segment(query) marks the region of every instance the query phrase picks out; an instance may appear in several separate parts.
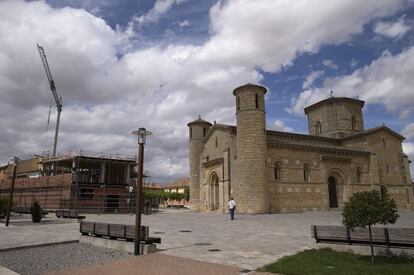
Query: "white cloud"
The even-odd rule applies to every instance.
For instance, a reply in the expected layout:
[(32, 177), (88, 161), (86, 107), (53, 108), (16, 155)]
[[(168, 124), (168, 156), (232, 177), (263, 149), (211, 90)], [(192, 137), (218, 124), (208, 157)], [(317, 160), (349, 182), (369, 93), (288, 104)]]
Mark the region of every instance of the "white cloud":
[(286, 0), (275, 1), (271, 0), (264, 0), (260, 1), (229, 1), (217, 3), (210, 11), (212, 37), (205, 45), (200, 53), (199, 58), (225, 66), (229, 64), (235, 64), (253, 68), (258, 67), (268, 72), (277, 72), (284, 66), (289, 65), (297, 54), (307, 52), (314, 53), (318, 51), (321, 46), (329, 44), (339, 44), (348, 40), (354, 34), (362, 31), (364, 24), (375, 18), (393, 13), (404, 6), (405, 1), (386, 0), (382, 1), (371, 0), (365, 1), (330, 1), (318, 0), (312, 1), (298, 0), (294, 1)]
[(383, 36), (390, 38), (400, 38), (409, 31), (412, 27), (405, 20), (403, 16), (396, 21), (394, 22), (379, 22), (375, 25), (374, 30), (374, 32)]
[[(134, 34), (132, 25), (124, 31), (111, 29), (104, 20), (84, 10), (71, 8), (53, 9), (42, 1), (0, 1), (0, 129), (0, 161), (5, 162), (8, 157), (30, 153), (38, 153), (51, 148), (53, 134), (46, 140), (44, 134), (51, 95), (36, 48), (36, 43), (40, 42), (45, 48), (58, 91), (63, 97), (64, 104), (58, 148), (60, 152), (81, 149), (128, 155), (136, 153), (136, 143), (130, 131), (142, 125), (155, 133), (149, 138), (146, 150), (146, 168), (154, 173), (153, 179), (165, 180), (186, 175), (188, 171), (188, 158), (187, 123), (199, 114), (210, 120), (216, 119), (223, 123), (234, 123), (234, 97), (231, 92), (237, 86), (248, 82), (259, 83), (262, 77), (257, 68), (274, 72), (279, 70), (283, 65), (290, 64), (297, 54), (305, 52), (315, 52), (323, 45), (343, 42), (362, 30), (364, 24), (374, 18), (390, 14), (403, 7), (404, 1), (270, 1), (232, 1), (220, 2), (211, 9), (211, 37), (202, 45), (171, 45), (134, 50), (130, 39)], [(181, 1), (157, 1), (152, 10), (137, 21), (143, 24), (155, 22), (173, 6)]]
[(313, 86), (314, 81), (320, 78), (324, 73), (324, 71), (312, 71), (305, 79), (304, 83), (303, 84), (303, 89), (307, 89)]
[[(402, 142), (403, 152), (407, 155), (409, 160), (414, 161), (414, 142)], [(413, 177), (414, 173), (414, 164), (412, 163), (411, 162), (410, 168), (410, 172), (412, 177)], [(414, 180), (414, 178), (412, 178), (413, 180)]]
[(323, 60), (322, 64), (327, 67), (332, 69), (336, 69), (339, 67), (331, 60)]
[(351, 68), (353, 68), (359, 64), (359, 62), (357, 60), (353, 58), (354, 59), (352, 59), (350, 64)]
[(412, 161), (413, 161), (410, 166), (411, 174), (413, 177), (414, 175), (414, 127), (414, 123), (410, 123), (405, 126), (401, 132), (401, 134), (406, 138), (406, 142), (405, 140), (402, 145), (403, 147), (403, 152), (408, 155), (408, 159)]
[(329, 96), (329, 91), (333, 90), (336, 96), (358, 97), (368, 103), (376, 103), (383, 104), (388, 111), (393, 111), (402, 115), (406, 115), (414, 111), (414, 94), (412, 88), (414, 85), (414, 80), (412, 76), (414, 73), (414, 47), (411, 47), (396, 55), (393, 55), (388, 52), (384, 52), (378, 59), (374, 60), (371, 64), (356, 70), (351, 75), (344, 75), (325, 79), (322, 87), (302, 91), (299, 96), (292, 99), (292, 103), (289, 109), (290, 113), (303, 114), (303, 108), (320, 100)]
[(185, 0), (157, 0), (154, 5), (152, 9), (151, 9), (145, 14), (138, 17), (133, 18), (139, 25), (157, 22), (160, 18), (161, 16), (165, 14), (171, 9), (173, 5), (177, 5), (181, 3), (187, 1)]
[(182, 28), (191, 26), (191, 24), (189, 20), (185, 20), (178, 23), (178, 25)]
[(285, 124), (283, 120), (276, 120), (270, 125), (269, 129), (277, 131), (289, 132), (293, 132), (294, 130), (294, 129), (286, 125)]
[(409, 140), (412, 139), (414, 139), (414, 123), (410, 123), (404, 127), (401, 133), (403, 133), (401, 134)]

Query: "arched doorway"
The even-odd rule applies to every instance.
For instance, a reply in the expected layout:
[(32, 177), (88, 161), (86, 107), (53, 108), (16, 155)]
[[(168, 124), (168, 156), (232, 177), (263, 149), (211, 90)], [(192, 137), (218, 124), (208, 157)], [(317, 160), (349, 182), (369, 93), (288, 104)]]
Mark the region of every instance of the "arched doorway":
[(332, 176), (331, 175), (328, 179), (328, 185), (329, 203), (329, 207), (332, 208), (338, 208), (338, 204), (337, 189), (337, 185), (336, 178)]
[(217, 174), (218, 173), (213, 173), (210, 178), (209, 187), (210, 190), (209, 191), (210, 196), (209, 201), (210, 208), (213, 210), (215, 210), (219, 208), (219, 178)]

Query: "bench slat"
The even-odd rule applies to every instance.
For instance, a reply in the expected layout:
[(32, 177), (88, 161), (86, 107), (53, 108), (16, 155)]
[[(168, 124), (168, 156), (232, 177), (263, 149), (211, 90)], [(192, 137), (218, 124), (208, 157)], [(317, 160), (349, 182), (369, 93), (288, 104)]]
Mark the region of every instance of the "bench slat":
[(94, 234), (97, 235), (108, 236), (109, 234), (109, 224), (103, 223), (95, 223), (95, 227)]
[(109, 227), (110, 235), (108, 236), (113, 237), (122, 238), (126, 238), (125, 229), (126, 226), (121, 224), (110, 224)]
[(88, 233), (93, 234), (94, 232), (94, 224), (96, 223), (92, 222), (82, 221), (81, 224), (80, 229), (81, 233)]
[[(333, 241), (355, 243), (369, 243), (370, 241), (368, 228), (357, 228), (349, 231), (349, 238), (346, 227), (342, 226), (325, 226), (313, 225), (311, 228), (311, 236), (316, 239), (317, 242), (324, 241)], [(399, 246), (414, 246), (414, 228), (395, 228), (373, 227), (371, 228), (372, 240), (375, 244)], [(314, 237), (316, 233), (317, 238)]]

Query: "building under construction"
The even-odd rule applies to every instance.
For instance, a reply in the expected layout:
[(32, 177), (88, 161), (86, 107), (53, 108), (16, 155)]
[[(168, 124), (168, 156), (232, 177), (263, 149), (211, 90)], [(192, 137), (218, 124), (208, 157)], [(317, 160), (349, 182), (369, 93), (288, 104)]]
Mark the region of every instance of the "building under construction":
[[(20, 207), (28, 208), (34, 200), (38, 201), (42, 208), (51, 210), (58, 209), (77, 209), (83, 212), (98, 212), (126, 213), (130, 208), (130, 185), (135, 186), (137, 173), (135, 171), (136, 162), (135, 158), (131, 158), (79, 152), (60, 155), (56, 157), (48, 157), (36, 156), (28, 160), (20, 161), (17, 165), (17, 169), (13, 200), (13, 208)], [(13, 165), (0, 166), (0, 197), (8, 197), (11, 189), (11, 182)], [(144, 183), (144, 188), (159, 188), (158, 185)]]

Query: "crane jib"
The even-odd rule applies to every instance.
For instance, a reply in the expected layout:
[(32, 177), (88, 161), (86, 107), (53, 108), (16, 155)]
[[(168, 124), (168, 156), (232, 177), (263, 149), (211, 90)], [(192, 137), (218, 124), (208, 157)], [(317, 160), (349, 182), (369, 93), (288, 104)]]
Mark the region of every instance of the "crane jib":
[(55, 100), (56, 106), (58, 113), (55, 132), (54, 146), (53, 149), (53, 157), (57, 156), (56, 155), (56, 150), (58, 137), (59, 127), (60, 118), (60, 114), (62, 110), (62, 98), (58, 96), (57, 92), (56, 91), (56, 87), (48, 64), (46, 55), (44, 51), (43, 47), (38, 44), (37, 45), (37, 46), (42, 63), (46, 73), (53, 96)]

